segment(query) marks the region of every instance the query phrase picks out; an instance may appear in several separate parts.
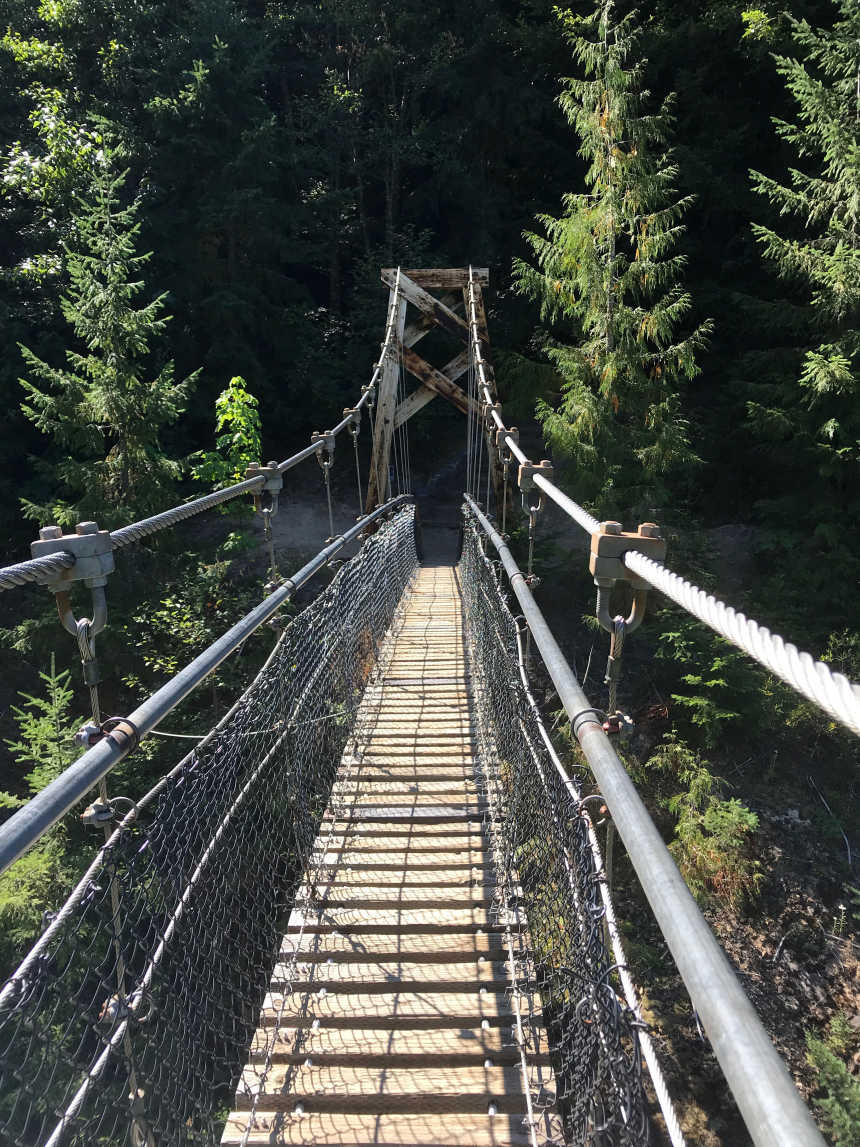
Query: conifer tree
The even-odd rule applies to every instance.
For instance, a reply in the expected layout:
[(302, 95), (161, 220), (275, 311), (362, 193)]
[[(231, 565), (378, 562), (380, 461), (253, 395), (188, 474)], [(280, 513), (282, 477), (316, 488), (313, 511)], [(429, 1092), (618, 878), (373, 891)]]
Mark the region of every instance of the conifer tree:
[(817, 535), (836, 546), (843, 531), (839, 522), (848, 508), (847, 499), (857, 494), (856, 466), (860, 456), (860, 410), (857, 399), (860, 392), (860, 47), (860, 10), (854, 0), (837, 0), (841, 18), (829, 29), (813, 29), (806, 20), (791, 20), (794, 41), (806, 59), (775, 55), (776, 66), (798, 106), (798, 122), (774, 119), (778, 134), (794, 147), (806, 170), (791, 168), (788, 186), (753, 170), (753, 185), (784, 215), (800, 220), (801, 228), (786, 236), (758, 223), (752, 227), (766, 257), (785, 280), (793, 280), (810, 292), (811, 314), (821, 342), (806, 350), (799, 379), (770, 389), (764, 400), (747, 403), (752, 427), (766, 440), (789, 445), (795, 476), (804, 459), (815, 466), (817, 497), (811, 489), (801, 508), (792, 490), (792, 514), (814, 508)]
[(636, 12), (618, 16), (613, 0), (603, 0), (589, 17), (560, 14), (565, 36), (585, 76), (565, 79), (559, 103), (580, 140), (579, 154), (588, 161), (585, 192), (567, 194), (561, 217), (539, 216), (545, 234), (525, 233), (537, 266), (515, 259), (514, 272), (518, 290), (541, 304), (541, 317), (575, 334), (573, 345), (548, 336), (545, 349), (561, 380), (558, 407), (540, 401), (537, 412), (548, 442), (575, 467), (572, 485), (578, 494), (605, 509), (618, 508), (629, 514), (637, 501), (655, 497), (662, 477), (677, 464), (693, 461), (678, 384), (697, 375), (696, 353), (704, 346), (711, 323), (704, 323), (682, 338), (676, 332), (691, 307), (691, 298), (678, 283), (685, 259), (676, 250), (689, 197), (677, 198), (673, 185), (678, 171), (666, 146), (673, 124), (670, 95), (654, 113), (645, 110), (650, 93), (642, 88), (646, 62), (639, 53), (642, 33)]
[(82, 201), (74, 222), (81, 249), (66, 251), (70, 288), (62, 300), (62, 310), (84, 350), (66, 350), (68, 369), (55, 368), (24, 346), (21, 350), (33, 380), (20, 379), (27, 395), (22, 411), (43, 432), (52, 436), (65, 455), (54, 471), (65, 486), (68, 498), (41, 505), (23, 501), (25, 515), (40, 521), (50, 520), (68, 526), (83, 516), (105, 523), (156, 509), (180, 471), (178, 463), (167, 457), (160, 447), (159, 432), (181, 414), (196, 374), (176, 383), (172, 361), (167, 363), (152, 377), (147, 370), (153, 341), (165, 332), (164, 294), (141, 306), (134, 305), (145, 284), (137, 277), (151, 255), (135, 253), (140, 224), (135, 221), (137, 203), (123, 208), (118, 198), (125, 176), (113, 174), (107, 161), (95, 174), (91, 197)]

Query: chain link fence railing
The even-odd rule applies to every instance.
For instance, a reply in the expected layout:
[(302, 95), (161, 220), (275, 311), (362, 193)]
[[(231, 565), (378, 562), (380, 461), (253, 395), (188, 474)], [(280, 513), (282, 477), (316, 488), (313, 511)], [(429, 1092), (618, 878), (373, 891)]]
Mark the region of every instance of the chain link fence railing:
[(266, 665), (237, 704), (201, 744), (127, 814), (40, 939), (0, 992), (0, 1144), (18, 1147), (175, 1147), (188, 1144), (216, 1145), (244, 1064), (255, 1059), (255, 1032), (282, 935), (378, 650), (415, 568), (414, 508), (401, 509), (340, 569), (329, 587), (286, 627)]
[[(499, 879), (503, 886), (498, 909), (501, 917), (518, 925), (517, 994), (529, 1015), (542, 1021), (547, 1034), (556, 1082), (556, 1101), (565, 1143), (598, 1147), (640, 1147), (650, 1140), (636, 1020), (620, 993), (608, 945), (599, 873), (589, 837), (589, 821), (580, 794), (564, 781), (548, 753), (519, 672), (516, 620), (510, 609), (497, 563), (487, 560), (473, 516), (466, 509), (460, 575), (465, 605), (481, 759), (487, 771)], [(533, 1096), (536, 1127), (541, 1130), (541, 1096)]]

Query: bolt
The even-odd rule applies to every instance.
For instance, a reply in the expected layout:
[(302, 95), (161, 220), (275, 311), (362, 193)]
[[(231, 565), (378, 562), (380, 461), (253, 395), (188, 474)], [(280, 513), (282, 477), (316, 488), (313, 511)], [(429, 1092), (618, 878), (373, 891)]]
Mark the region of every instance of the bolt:
[(643, 537), (654, 538), (660, 538), (660, 529), (655, 523), (649, 522), (639, 524), (638, 531), (639, 535)]
[(56, 525), (50, 525), (40, 529), (39, 534), (41, 540), (56, 540), (62, 537), (62, 528)]
[(619, 535), (622, 533), (622, 524), (616, 521), (606, 521), (601, 524), (601, 532), (604, 534)]
[(95, 534), (99, 532), (98, 526), (95, 522), (89, 521), (81, 522), (76, 525), (76, 533), (82, 536), (84, 535)]

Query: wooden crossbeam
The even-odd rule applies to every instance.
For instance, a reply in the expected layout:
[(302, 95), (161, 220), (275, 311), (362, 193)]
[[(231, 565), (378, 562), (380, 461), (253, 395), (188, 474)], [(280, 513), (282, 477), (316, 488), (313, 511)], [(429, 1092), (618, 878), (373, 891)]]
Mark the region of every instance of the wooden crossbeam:
[[(405, 328), (403, 339), (404, 346), (412, 347), (434, 329), (436, 325), (435, 319), (431, 314), (422, 313)], [(458, 302), (457, 295), (447, 294), (439, 301), (457, 313), (464, 308), (464, 302), (461, 298)]]
[(420, 380), (422, 385), (408, 396), (396, 409), (394, 419), (394, 428), (399, 427), (418, 410), (422, 408), (435, 398), (439, 393), (464, 413), (468, 412), (470, 400), (476, 413), (478, 409), (477, 404), (453, 381), (468, 370), (469, 362), (468, 351), (463, 351), (448, 363), (441, 371), (437, 370), (413, 352), (407, 349), (404, 352), (404, 364), (411, 374)]
[[(401, 273), (409, 278), (420, 287), (431, 289), (458, 289), (468, 286), (469, 280), (469, 267), (464, 268), (447, 268), (407, 269)], [(472, 268), (473, 280), (480, 286), (487, 286), (489, 282), (488, 268)], [(383, 276), (387, 274), (396, 275), (396, 268), (386, 268), (382, 270)]]
[[(400, 296), (417, 307), (419, 311), (433, 317), (436, 324), (459, 339), (468, 343), (468, 325), (456, 313), (443, 303), (432, 296), (401, 271), (399, 278)], [(398, 280), (397, 270), (382, 270), (382, 280), (393, 289)]]

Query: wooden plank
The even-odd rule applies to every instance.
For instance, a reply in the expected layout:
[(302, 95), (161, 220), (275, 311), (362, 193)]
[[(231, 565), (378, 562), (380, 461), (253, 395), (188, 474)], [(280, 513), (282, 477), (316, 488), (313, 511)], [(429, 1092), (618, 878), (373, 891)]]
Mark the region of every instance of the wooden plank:
[(467, 926), (485, 927), (494, 923), (495, 914), (485, 906), (447, 908), (396, 906), (381, 908), (359, 908), (338, 904), (305, 910), (295, 907), (290, 915), (287, 933), (293, 933), (308, 925), (351, 929), (357, 925), (377, 930), (386, 929), (392, 930), (405, 929), (417, 926), (429, 926), (441, 929), (460, 929)]
[(246, 1068), (236, 1099), (248, 1110), (256, 1096), (264, 1109), (292, 1111), (299, 1101), (307, 1114), (316, 1111), (347, 1111), (383, 1114), (400, 1111), (486, 1113), (490, 1103), (494, 1101), (499, 1112), (525, 1112), (525, 1102), (519, 1068), (512, 1066), (390, 1068), (334, 1066), (314, 1064), (273, 1064), (263, 1078), (253, 1065)]
[[(468, 324), (447, 306), (436, 299), (401, 272), (399, 279), (400, 297), (405, 299), (425, 314), (432, 317), (440, 327), (468, 345)], [(383, 270), (381, 277), (383, 281), (393, 289), (397, 280), (397, 273)]]
[(273, 1112), (258, 1111), (254, 1114), (235, 1114), (228, 1118), (221, 1141), (222, 1147), (252, 1147), (313, 1144), (317, 1147), (336, 1144), (342, 1147), (509, 1147), (530, 1147), (531, 1139), (520, 1116), (443, 1114), (428, 1119), (427, 1114), (382, 1115), (329, 1113), (283, 1116)]
[[(401, 402), (395, 412), (395, 429), (401, 425), (435, 398), (439, 391), (422, 380), (421, 385)], [(468, 351), (464, 350), (442, 368), (440, 373), (453, 384), (457, 378), (461, 377), (468, 369), (470, 360)]]
[(468, 890), (460, 889), (372, 888), (368, 886), (333, 886), (327, 883), (317, 882), (314, 886), (316, 894), (311, 900), (297, 898), (295, 911), (310, 915), (322, 913), (327, 917), (335, 910), (399, 913), (406, 911), (431, 910), (443, 913), (449, 910), (470, 912), (475, 909), (485, 909), (492, 906), (494, 898), (491, 891), (478, 889)]
[[(427, 289), (445, 289), (449, 290), (460, 289), (468, 285), (470, 278), (469, 267), (463, 268), (429, 268), (401, 270), (401, 274), (407, 276), (414, 282)], [(471, 269), (473, 281), (479, 286), (487, 286), (489, 282), (489, 268), (475, 268)], [(398, 268), (384, 268), (382, 273), (396, 276)]]
[(339, 1026), (374, 1027), (384, 1022), (386, 1026), (423, 1026), (424, 1022), (436, 1026), (462, 1027), (479, 1026), (484, 1018), (501, 1023), (504, 1017), (511, 1024), (512, 1006), (506, 994), (483, 989), (464, 993), (453, 992), (442, 995), (438, 989), (432, 993), (402, 991), (396, 985), (388, 992), (330, 992), (321, 997), (316, 993), (301, 992), (284, 994), (277, 991), (268, 992), (264, 999), (260, 1020), (261, 1025), (276, 1023), (294, 1024), (295, 1020), (312, 1018)]
[[(457, 581), (449, 571), (422, 571), (385, 675), (366, 692), (359, 715), (357, 747), (344, 754), (327, 809), (281, 943), (281, 950), (258, 1021), (259, 1025), (222, 1143), (238, 1145), (247, 1131), (246, 1143), (423, 1144), (527, 1144), (523, 1121), (526, 1105), (507, 965), (509, 930), (518, 948), (528, 937), (522, 924), (499, 924), (490, 835), (470, 716), (472, 686), (465, 673)], [(552, 1082), (540, 1014), (530, 1020), (529, 1089)], [(544, 1107), (554, 1099), (549, 1089), (540, 1096)], [(542, 1138), (557, 1138), (557, 1131), (540, 1129)], [(254, 1126), (241, 1122), (252, 1106)]]
[(274, 967), (271, 983), (272, 987), (283, 987), (287, 978), (295, 990), (312, 990), (319, 985), (330, 989), (345, 982), (380, 980), (401, 986), (405, 983), (429, 984), (441, 981), (462, 984), (484, 984), (502, 980), (507, 987), (507, 966), (500, 948), (497, 961), (486, 959), (464, 962), (435, 963), (417, 962), (421, 957), (417, 955), (408, 961), (401, 957), (393, 959), (376, 959), (309, 962), (298, 957), (295, 964), (279, 963)]
[(299, 936), (284, 936), (280, 951), (282, 958), (288, 958), (298, 951), (303, 961), (313, 957), (354, 960), (371, 956), (392, 960), (415, 956), (425, 961), (452, 962), (505, 953), (504, 936), (498, 931), (479, 931), (474, 929), (447, 932), (442, 940), (427, 940), (427, 934), (365, 934), (358, 940), (350, 933), (324, 932)]
[[(479, 1065), (489, 1055), (498, 1063), (519, 1062), (519, 1056), (505, 1029), (497, 1026), (466, 1028), (411, 1029), (405, 1028), (351, 1030), (347, 1028), (308, 1024), (302, 1027), (262, 1028), (254, 1042), (248, 1061), (263, 1062), (268, 1055), (276, 1063), (304, 1062), (309, 1055), (317, 1062), (341, 1062), (345, 1066), (358, 1062), (383, 1066), (415, 1066), (421, 1063)], [(529, 1050), (529, 1062), (548, 1064), (544, 1031), (537, 1025), (533, 1030), (538, 1046), (537, 1050)]]

